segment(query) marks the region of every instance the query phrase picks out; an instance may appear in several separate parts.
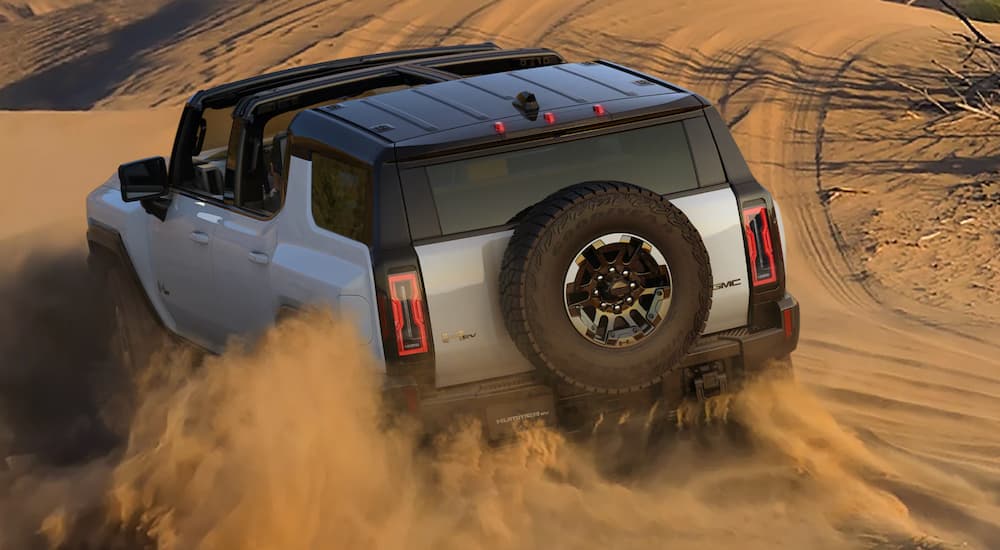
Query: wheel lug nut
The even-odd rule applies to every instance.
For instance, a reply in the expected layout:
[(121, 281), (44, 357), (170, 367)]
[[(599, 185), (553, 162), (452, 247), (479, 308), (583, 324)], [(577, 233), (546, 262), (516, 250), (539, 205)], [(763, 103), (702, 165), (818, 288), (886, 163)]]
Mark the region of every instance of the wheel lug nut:
[(629, 270), (624, 270), (622, 273), (622, 275), (627, 276), (630, 274)]
[(629, 297), (625, 300), (629, 303), (632, 303), (633, 299), (632, 297)]
[(595, 295), (599, 295), (599, 290), (595, 289), (593, 293)]
[(621, 306), (619, 305), (615, 305), (614, 307), (614, 311), (616, 312), (620, 312), (621, 310)]
[(613, 267), (611, 267), (610, 269), (609, 267), (609, 272), (613, 273), (617, 270)]
[(631, 282), (629, 285), (630, 288), (636, 288), (636, 286), (637, 286), (635, 282)]
[(604, 277), (603, 275), (599, 275), (596, 277), (597, 281), (601, 281), (605, 278)]

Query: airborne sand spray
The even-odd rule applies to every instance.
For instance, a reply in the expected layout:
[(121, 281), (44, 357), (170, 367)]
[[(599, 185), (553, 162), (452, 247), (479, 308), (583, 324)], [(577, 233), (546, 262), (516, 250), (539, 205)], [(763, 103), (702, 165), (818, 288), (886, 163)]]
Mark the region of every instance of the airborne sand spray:
[[(718, 408), (701, 409), (718, 422), (724, 414), (750, 424), (752, 449), (722, 440), (678, 439), (647, 460), (640, 472), (614, 481), (603, 475), (594, 450), (572, 444), (556, 431), (534, 428), (523, 430), (514, 444), (499, 448), (483, 446), (477, 424), (461, 420), (425, 448), (408, 427), (384, 427), (374, 371), (351, 327), (320, 311), (284, 321), (252, 348), (235, 345), (225, 356), (198, 361), (186, 350), (165, 350), (140, 384), (142, 398), (128, 438), (117, 449), (82, 466), (56, 468), (50, 458), (25, 472), (5, 472), (0, 499), (0, 549), (150, 547), (165, 550), (255, 548), (309, 549), (390, 548), (698, 548), (834, 548), (871, 547), (858, 533), (878, 533), (881, 540), (905, 539), (921, 533), (900, 501), (870, 481), (896, 475), (891, 465), (871, 454), (857, 438), (843, 430), (812, 396), (791, 382), (763, 381)], [(27, 360), (44, 377), (23, 379), (41, 395), (51, 391), (45, 380), (82, 375), (88, 354), (67, 342), (60, 352), (60, 336), (36, 325), (5, 341), (4, 356)], [(55, 255), (4, 280), (4, 294), (11, 297), (38, 281), (40, 272), (70, 274), (59, 283), (46, 283), (53, 309), (61, 303), (69, 314), (92, 315), (100, 309), (90, 301), (77, 254)], [(65, 418), (99, 418), (105, 388), (93, 382), (80, 385), (79, 408)], [(30, 432), (36, 425), (23, 420), (42, 410), (18, 417), (14, 434)], [(26, 355), (29, 346), (44, 344), (46, 355)], [(5, 372), (14, 373), (28, 363), (6, 363)], [(47, 312), (20, 302), (20, 311)], [(16, 323), (19, 315), (8, 312), (4, 323)], [(99, 319), (81, 319), (100, 329)], [(31, 340), (26, 333), (54, 340)], [(4, 394), (4, 406), (17, 401)]]

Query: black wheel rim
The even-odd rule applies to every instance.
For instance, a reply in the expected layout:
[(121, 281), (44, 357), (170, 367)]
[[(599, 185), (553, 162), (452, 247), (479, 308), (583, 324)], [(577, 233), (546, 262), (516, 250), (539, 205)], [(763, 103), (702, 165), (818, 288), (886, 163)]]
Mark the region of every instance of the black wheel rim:
[(610, 233), (598, 237), (582, 248), (568, 267), (565, 278), (564, 304), (569, 319), (578, 333), (592, 343), (604, 347), (620, 348), (633, 346), (652, 333), (666, 317), (671, 302), (671, 281), (669, 268), (663, 254), (648, 240), (630, 233)]

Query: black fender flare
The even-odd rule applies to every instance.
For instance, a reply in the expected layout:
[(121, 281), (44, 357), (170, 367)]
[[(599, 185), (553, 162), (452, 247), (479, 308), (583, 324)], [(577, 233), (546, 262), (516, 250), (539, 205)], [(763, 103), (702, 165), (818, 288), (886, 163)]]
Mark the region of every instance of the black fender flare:
[(152, 302), (139, 277), (120, 233), (114, 229), (88, 219), (87, 240), (89, 253), (88, 258), (88, 266), (102, 274), (109, 269), (116, 268), (122, 269), (126, 273), (127, 278), (134, 284), (143, 298), (147, 311), (160, 327), (170, 333)]

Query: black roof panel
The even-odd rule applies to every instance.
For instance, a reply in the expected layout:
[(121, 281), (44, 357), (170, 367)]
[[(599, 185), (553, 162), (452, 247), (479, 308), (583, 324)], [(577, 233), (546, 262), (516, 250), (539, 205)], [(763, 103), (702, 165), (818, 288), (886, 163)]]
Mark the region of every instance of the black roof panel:
[[(688, 104), (682, 99), (691, 99), (691, 93), (658, 80), (646, 79), (611, 65), (598, 62), (584, 62), (552, 65), (469, 77), (384, 93), (368, 98), (354, 99), (319, 108), (320, 111), (376, 133), (383, 138), (393, 142), (429, 143), (440, 137), (439, 143), (493, 133), (492, 122), (514, 119), (527, 120), (514, 103), (516, 96), (523, 91), (533, 93), (539, 105), (539, 113), (554, 112), (558, 124), (576, 122), (585, 117), (593, 117), (591, 110), (576, 107), (598, 103), (614, 103), (613, 116), (634, 111), (647, 111), (659, 105), (666, 109), (671, 105)], [(478, 127), (472, 132), (454, 132), (469, 125)], [(544, 124), (540, 118), (533, 123)]]

